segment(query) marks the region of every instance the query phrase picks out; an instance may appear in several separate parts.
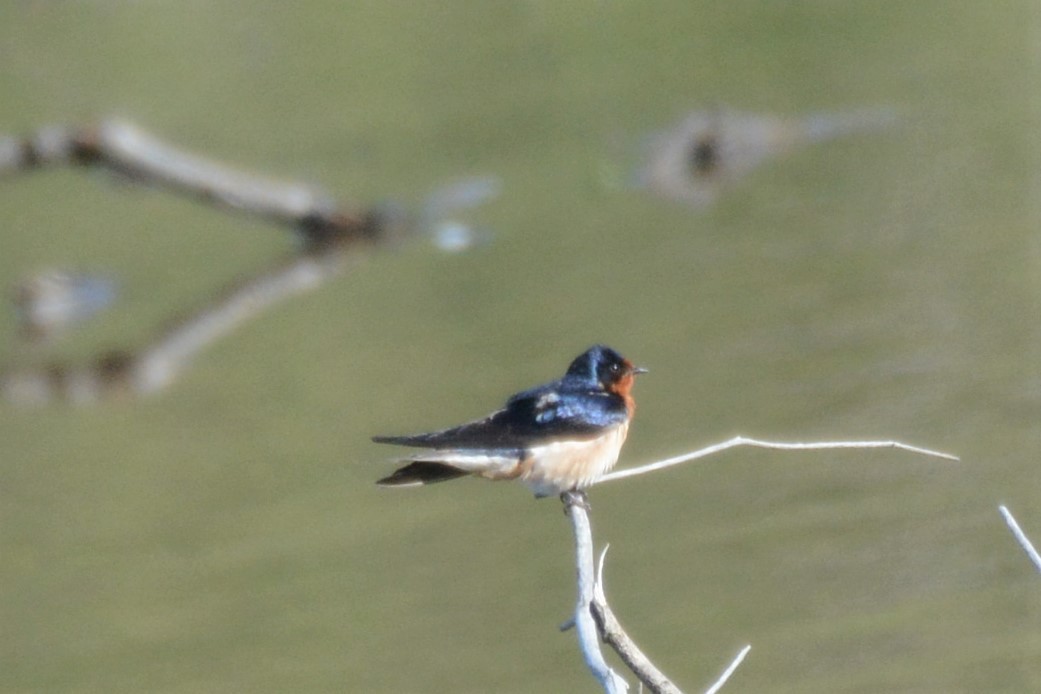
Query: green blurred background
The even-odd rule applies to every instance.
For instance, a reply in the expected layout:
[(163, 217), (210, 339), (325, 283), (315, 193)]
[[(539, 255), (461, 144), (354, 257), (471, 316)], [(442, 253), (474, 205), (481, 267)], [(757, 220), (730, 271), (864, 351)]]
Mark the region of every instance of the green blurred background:
[[(1041, 542), (1041, 107), (1041, 15), (1033, 2), (409, 2), (9, 1), (0, 5), (0, 131), (23, 133), (45, 124), (123, 115), (176, 144), (270, 175), (324, 185), (344, 201), (421, 200), (432, 188), (466, 175), (500, 175), (504, 194), (474, 216), (496, 232), (492, 243), (452, 256), (421, 242), (376, 255), (318, 291), (279, 307), (204, 353), (171, 389), (142, 402), (0, 410), (0, 690), (8, 692), (596, 691), (570, 634), (557, 633), (574, 602), (571, 532), (556, 500), (535, 502), (522, 486), (468, 480), (422, 490), (375, 489), (396, 451), (368, 443), (370, 435), (443, 427), (491, 411), (512, 391), (555, 377), (587, 345), (602, 340), (653, 371), (635, 389), (640, 408), (621, 465), (643, 463), (741, 434), (787, 439), (896, 438), (961, 454), (957, 465), (892, 451), (801, 453), (735, 450), (706, 461), (592, 490), (595, 540), (610, 543), (607, 592), (629, 632), (682, 687), (702, 690), (745, 642), (754, 649), (725, 692), (1041, 691), (1041, 581), (1004, 527), (995, 506), (1004, 501)], [(161, 323), (292, 248), (285, 231), (95, 174), (55, 169), (0, 181), (0, 280), (8, 284), (43, 264), (102, 269), (120, 277), (123, 301), (50, 354), (79, 360), (107, 346), (141, 346)], [(718, 105), (789, 116), (878, 106), (896, 109), (901, 122), (891, 130), (811, 146), (764, 166), (701, 213), (636, 191), (605, 188), (600, 171), (618, 166), (617, 145), (669, 124), (689, 109)], [(9, 313), (0, 324), (1, 364), (34, 364)]]

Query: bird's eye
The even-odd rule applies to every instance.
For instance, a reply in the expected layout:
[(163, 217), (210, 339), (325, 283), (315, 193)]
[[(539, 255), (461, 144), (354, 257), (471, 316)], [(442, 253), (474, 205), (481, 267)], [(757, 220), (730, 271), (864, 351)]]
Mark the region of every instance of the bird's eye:
[(612, 363), (609, 368), (609, 370), (612, 374), (616, 374), (620, 372), (621, 370), (621, 365), (618, 363)]

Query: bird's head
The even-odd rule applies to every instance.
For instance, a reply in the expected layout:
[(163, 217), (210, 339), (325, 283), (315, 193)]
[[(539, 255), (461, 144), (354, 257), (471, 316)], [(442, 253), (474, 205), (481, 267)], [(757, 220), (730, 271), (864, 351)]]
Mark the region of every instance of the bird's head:
[(646, 373), (647, 369), (635, 366), (627, 359), (611, 348), (603, 345), (594, 345), (572, 361), (565, 377), (584, 381), (591, 387), (627, 397), (637, 374)]

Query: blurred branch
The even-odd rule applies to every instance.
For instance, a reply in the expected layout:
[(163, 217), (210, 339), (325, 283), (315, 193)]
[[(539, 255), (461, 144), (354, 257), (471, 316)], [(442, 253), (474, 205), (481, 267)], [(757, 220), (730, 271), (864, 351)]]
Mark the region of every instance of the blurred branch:
[(247, 279), (234, 286), (186, 320), (176, 324), (160, 334), (158, 338), (139, 352), (133, 366), (131, 383), (133, 392), (145, 394), (159, 390), (171, 383), (182, 368), (199, 352), (281, 301), (314, 289), (343, 270), (344, 260), (339, 254), (326, 253), (313, 255), (303, 254), (280, 261), (262, 274)]
[(646, 189), (661, 197), (684, 203), (693, 208), (702, 208), (712, 204), (726, 190), (767, 162), (803, 146), (861, 132), (870, 132), (892, 125), (896, 120), (896, 112), (886, 107), (843, 112), (818, 113), (797, 117), (739, 111), (723, 107), (689, 112), (670, 127), (647, 135), (638, 165), (630, 178), (629, 186)]
[(23, 172), (54, 165), (75, 165), (107, 169), (132, 181), (196, 197), (205, 202), (251, 213), (281, 224), (299, 225), (312, 224), (317, 218), (332, 224), (339, 224), (335, 202), (324, 192), (300, 184), (275, 181), (233, 169), (214, 161), (189, 153), (165, 143), (150, 133), (126, 121), (113, 119), (91, 126), (81, 127), (49, 126), (21, 139), (10, 137), (0, 138), (0, 174)]
[(56, 363), (21, 370), (7, 369), (0, 377), (0, 397), (19, 404), (41, 404), (61, 399), (86, 404), (117, 394), (135, 396), (151, 394), (169, 385), (197, 353), (283, 300), (316, 288), (345, 269), (347, 260), (365, 250), (388, 244), (410, 231), (408, 216), (391, 208), (358, 211), (339, 208), (326, 193), (294, 183), (274, 182), (177, 149), (130, 123), (111, 119), (93, 127), (46, 127), (24, 138), (0, 137), (0, 174), (25, 173), (45, 166), (72, 165), (106, 169), (139, 183), (189, 196), (218, 207), (243, 211), (289, 228), (299, 239), (298, 249), (261, 272), (232, 285), (193, 314), (160, 333), (139, 351), (115, 350), (98, 356), (83, 365)]

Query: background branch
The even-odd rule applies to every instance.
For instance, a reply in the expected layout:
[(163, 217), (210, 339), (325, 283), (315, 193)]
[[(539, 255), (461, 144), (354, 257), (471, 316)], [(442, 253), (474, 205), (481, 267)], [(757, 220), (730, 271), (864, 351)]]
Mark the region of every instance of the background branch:
[(300, 184), (271, 181), (177, 149), (140, 128), (120, 120), (109, 120), (93, 127), (46, 127), (24, 138), (0, 137), (0, 174), (24, 173), (48, 165), (74, 165), (107, 169), (135, 182), (184, 195), (222, 208), (242, 211), (289, 228), (299, 241), (297, 250), (256, 274), (234, 283), (187, 317), (162, 330), (139, 351), (110, 350), (82, 364), (50, 363), (35, 367), (4, 370), (0, 377), (0, 397), (20, 405), (40, 405), (60, 399), (76, 403), (93, 403), (114, 395), (137, 397), (154, 393), (168, 387), (199, 352), (285, 299), (315, 289), (344, 270), (348, 258), (359, 256), (361, 251), (394, 242), (414, 229), (415, 222), (401, 209), (389, 207), (360, 211), (339, 208), (326, 193)]
[(205, 202), (247, 212), (280, 224), (299, 225), (309, 219), (331, 220), (343, 214), (329, 195), (315, 188), (295, 183), (276, 181), (241, 171), (172, 146), (136, 125), (120, 119), (108, 119), (95, 125), (45, 127), (23, 138), (7, 137), (0, 139), (0, 174), (24, 173), (44, 166), (73, 165), (106, 169), (132, 181), (188, 195)]

